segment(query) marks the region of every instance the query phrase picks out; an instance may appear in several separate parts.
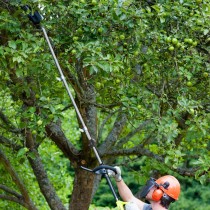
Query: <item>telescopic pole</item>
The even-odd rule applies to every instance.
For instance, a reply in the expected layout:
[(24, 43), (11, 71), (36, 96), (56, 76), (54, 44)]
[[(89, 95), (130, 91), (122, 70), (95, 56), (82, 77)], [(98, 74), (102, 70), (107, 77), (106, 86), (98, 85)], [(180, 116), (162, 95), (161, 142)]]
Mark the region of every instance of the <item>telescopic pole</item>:
[[(95, 140), (91, 137), (87, 127), (86, 126), (78, 108), (76, 104), (72, 94), (67, 83), (64, 75), (57, 58), (55, 54), (52, 46), (47, 33), (45, 29), (40, 23), (43, 18), (42, 17), (37, 11), (32, 14), (31, 11), (30, 7), (26, 5), (27, 6), (22, 6), (22, 9), (27, 12), (29, 9), (30, 13), (28, 15), (29, 20), (32, 21), (35, 26), (41, 29), (43, 33), (49, 47), (51, 53), (55, 62), (56, 66), (58, 70), (62, 81), (64, 85), (71, 100), (76, 112), (79, 119), (82, 125), (84, 131), (88, 139), (89, 140), (96, 157), (100, 165), (103, 166), (103, 163), (94, 144)], [(117, 202), (119, 200), (113, 187), (110, 179), (107, 173), (105, 168), (104, 167), (105, 172), (102, 174), (104, 175), (111, 190)]]
[(85, 124), (78, 108), (72, 95), (65, 78), (62, 70), (60, 66), (58, 61), (51, 44), (49, 38), (45, 29), (45, 28), (41, 26), (41, 28), (42, 30), (49, 47), (54, 60), (61, 77), (61, 79), (65, 87), (70, 98), (72, 102), (79, 119), (82, 125), (84, 131), (89, 141), (91, 142), (92, 148), (94, 152), (99, 163), (100, 164), (102, 164), (102, 161), (99, 155), (97, 150), (94, 145), (94, 139), (92, 139), (88, 130)]

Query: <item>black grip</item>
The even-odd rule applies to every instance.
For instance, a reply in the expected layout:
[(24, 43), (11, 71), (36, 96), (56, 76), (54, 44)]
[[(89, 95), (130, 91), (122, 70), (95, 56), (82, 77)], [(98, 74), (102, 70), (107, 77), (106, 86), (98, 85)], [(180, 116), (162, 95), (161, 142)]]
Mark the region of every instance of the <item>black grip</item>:
[(116, 168), (108, 165), (103, 165), (103, 164), (99, 166), (93, 169), (94, 170), (81, 166), (81, 168), (87, 171), (92, 172), (98, 174), (102, 174), (106, 173), (103, 169), (107, 170), (111, 170), (115, 172), (116, 175), (117, 173), (117, 172)]
[(102, 169), (108, 169), (114, 171), (117, 175), (117, 171), (116, 168), (108, 165), (101, 165), (93, 169), (93, 172), (95, 172)]

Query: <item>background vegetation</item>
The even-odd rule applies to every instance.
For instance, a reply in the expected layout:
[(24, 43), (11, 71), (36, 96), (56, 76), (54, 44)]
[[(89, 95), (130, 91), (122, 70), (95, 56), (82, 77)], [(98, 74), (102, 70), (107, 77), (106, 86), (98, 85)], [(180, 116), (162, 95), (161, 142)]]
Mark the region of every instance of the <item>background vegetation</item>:
[[(0, 5), (0, 121), (0, 207), (4, 209), (71, 209), (78, 210), (98, 207), (115, 207), (113, 198), (107, 184), (98, 177), (81, 169), (81, 165), (92, 169), (98, 165), (96, 158), (77, 118), (56, 69), (40, 27), (31, 23), (26, 15), (33, 15), (38, 9), (44, 18), (42, 22), (47, 31), (77, 104), (101, 157), (105, 164), (122, 166), (123, 176), (135, 194), (150, 176), (157, 177), (167, 173), (172, 174), (179, 178), (183, 188), (180, 200), (171, 209), (208, 209), (209, 199), (210, 129), (210, 59), (210, 39), (209, 35), (210, 21), (210, 0), (182, 0), (178, 1), (148, 0), (144, 1), (126, 0), (79, 0), (63, 1), (52, 0), (15, 1), (1, 0)], [(30, 5), (30, 10), (24, 12), (20, 5)]]

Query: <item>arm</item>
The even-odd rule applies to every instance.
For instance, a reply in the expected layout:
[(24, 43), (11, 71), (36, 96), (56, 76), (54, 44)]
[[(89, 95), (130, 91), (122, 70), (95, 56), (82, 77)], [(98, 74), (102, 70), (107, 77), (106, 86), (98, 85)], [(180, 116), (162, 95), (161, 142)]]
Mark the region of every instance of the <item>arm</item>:
[(116, 184), (117, 182), (118, 191), (122, 200), (128, 202), (132, 202), (136, 204), (139, 208), (141, 210), (142, 210), (145, 203), (135, 197), (131, 191), (122, 179), (121, 181), (117, 181)]
[(116, 167), (117, 173), (118, 174), (110, 174), (115, 177), (116, 182), (119, 194), (123, 201), (130, 202), (132, 202), (136, 204), (140, 210), (143, 210), (143, 207), (145, 203), (135, 197), (129, 188), (125, 183), (121, 176), (121, 171), (119, 167)]

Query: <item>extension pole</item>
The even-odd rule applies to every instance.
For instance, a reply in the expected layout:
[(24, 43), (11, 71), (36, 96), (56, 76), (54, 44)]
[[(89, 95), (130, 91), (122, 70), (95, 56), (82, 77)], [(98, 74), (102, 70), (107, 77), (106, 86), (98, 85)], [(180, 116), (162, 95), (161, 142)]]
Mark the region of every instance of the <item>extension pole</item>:
[(93, 149), (97, 159), (100, 165), (101, 163), (102, 165), (102, 161), (93, 143), (94, 143), (94, 139), (92, 139), (87, 128), (85, 124), (78, 108), (72, 95), (65, 78), (62, 70), (55, 54), (49, 39), (46, 31), (44, 27), (41, 26), (41, 28), (42, 30), (49, 47), (54, 60), (61, 77), (61, 79), (65, 87), (70, 98), (72, 102), (79, 119), (82, 125), (84, 131), (89, 141), (91, 142), (92, 146)]

